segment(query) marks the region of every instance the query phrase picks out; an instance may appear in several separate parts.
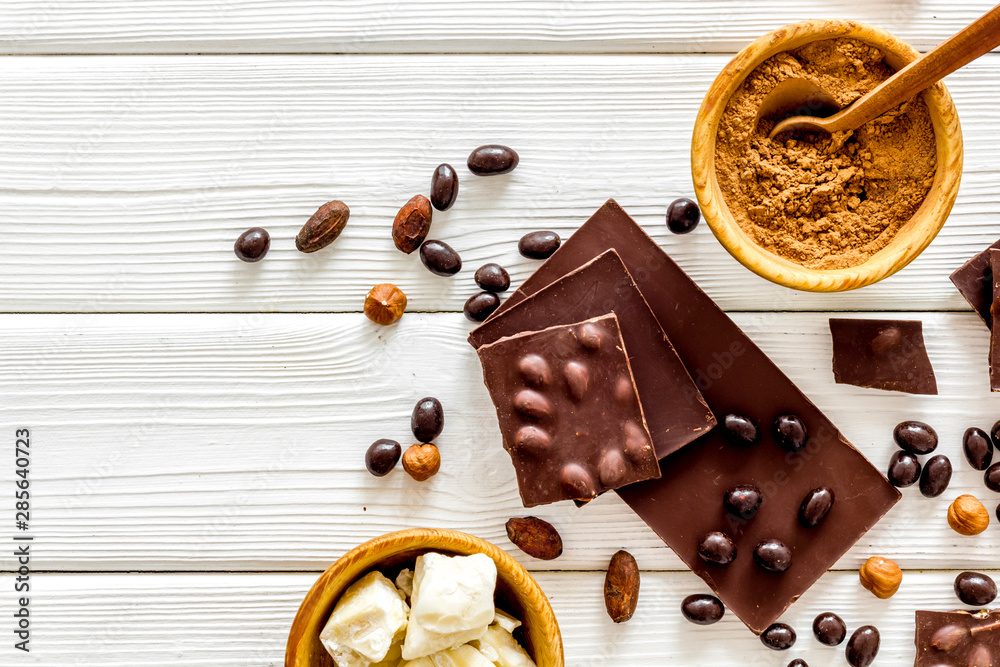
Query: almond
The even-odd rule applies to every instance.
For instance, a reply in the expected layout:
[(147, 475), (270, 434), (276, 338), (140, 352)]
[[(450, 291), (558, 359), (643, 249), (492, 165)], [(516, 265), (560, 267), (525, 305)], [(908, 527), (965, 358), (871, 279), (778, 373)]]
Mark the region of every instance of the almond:
[(510, 518), (506, 524), (506, 530), (509, 540), (528, 555), (541, 560), (552, 560), (560, 556), (563, 550), (562, 540), (557, 530), (549, 523), (536, 517), (531, 516), (520, 518)]
[(398, 212), (393, 223), (392, 235), (395, 246), (402, 252), (409, 254), (418, 249), (426, 238), (429, 232), (432, 218), (432, 210), (430, 201), (424, 195), (416, 195), (407, 202)]
[(349, 208), (343, 202), (335, 200), (322, 205), (305, 224), (299, 232), (295, 240), (297, 249), (305, 254), (315, 252), (327, 246), (337, 239), (346, 226), (350, 213)]
[(633, 556), (626, 551), (620, 550), (612, 556), (607, 572), (604, 590), (606, 608), (609, 615), (615, 623), (622, 623), (628, 621), (633, 615), (637, 606), (640, 581), (639, 569)]

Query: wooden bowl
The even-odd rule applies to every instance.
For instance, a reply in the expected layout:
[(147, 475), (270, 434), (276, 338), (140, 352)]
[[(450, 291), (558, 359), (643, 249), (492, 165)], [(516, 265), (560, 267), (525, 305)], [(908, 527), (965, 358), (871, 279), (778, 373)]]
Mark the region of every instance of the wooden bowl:
[(963, 164), (963, 144), (957, 112), (945, 86), (939, 82), (922, 93), (929, 109), (935, 134), (938, 161), (935, 178), (924, 202), (888, 245), (863, 263), (849, 268), (828, 270), (809, 269), (772, 253), (758, 245), (737, 223), (724, 200), (715, 171), (715, 152), (716, 136), (722, 115), (731, 97), (750, 73), (765, 60), (779, 53), (797, 48), (814, 41), (836, 38), (853, 38), (880, 48), (888, 64), (897, 70), (919, 56), (918, 52), (905, 42), (878, 28), (848, 20), (815, 20), (788, 25), (760, 38), (741, 51), (720, 73), (708, 91), (696, 119), (692, 147), (692, 167), (695, 192), (706, 222), (727, 251), (750, 270), (771, 281), (795, 289), (822, 292), (846, 291), (872, 284), (904, 268), (928, 246), (943, 226), (957, 196)]
[(486, 554), (494, 560), (498, 570), (497, 591), (498, 605), (522, 621), (524, 633), (521, 637), (526, 648), (539, 667), (564, 667), (563, 646), (557, 620), (547, 598), (535, 580), (520, 563), (491, 543), (471, 535), (452, 530), (412, 529), (387, 534), (365, 543), (348, 552), (326, 570), (308, 592), (293, 622), (286, 648), (285, 667), (333, 667), (333, 661), (319, 640), (319, 636), (339, 597), (349, 585), (371, 570), (397, 571), (414, 560), (419, 555), (431, 551), (455, 555)]

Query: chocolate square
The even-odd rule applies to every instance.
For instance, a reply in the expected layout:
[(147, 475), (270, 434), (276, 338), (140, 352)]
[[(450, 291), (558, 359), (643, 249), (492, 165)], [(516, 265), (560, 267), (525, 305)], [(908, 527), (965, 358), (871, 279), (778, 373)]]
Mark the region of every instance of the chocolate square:
[(586, 500), (624, 485), (661, 476), (615, 315), (609, 314), (579, 323), (506, 337), (478, 349), (486, 384), (496, 407), (505, 446), (515, 467), (522, 502), (527, 507), (570, 499)]
[(507, 310), (500, 316), (492, 317), (470, 333), (469, 341), (476, 349), (505, 337), (558, 325), (570, 324), (610, 313), (616, 314), (657, 458), (668, 455), (702, 435), (715, 425), (715, 418), (617, 253), (606, 249), (562, 272), (530, 298)]
[(982, 610), (978, 612), (962, 611), (941, 612), (917, 610), (915, 614), (916, 629), (915, 634), (916, 658), (913, 667), (968, 667), (972, 665), (1000, 665), (1000, 611)]
[[(513, 312), (516, 304), (598, 254), (615, 247), (715, 414), (740, 413), (755, 419), (763, 433), (760, 443), (746, 448), (728, 443), (720, 427), (660, 462), (663, 478), (631, 485), (616, 491), (637, 513), (716, 592), (729, 609), (757, 634), (768, 627), (899, 500), (900, 494), (770, 360), (613, 200), (608, 201), (511, 296), (493, 317)], [(770, 432), (773, 418), (791, 412), (805, 421), (811, 435), (806, 449), (792, 454), (778, 446)], [(723, 493), (736, 484), (756, 484), (764, 493), (764, 502), (752, 520), (728, 516), (722, 501)], [(730, 532), (738, 547), (737, 559), (725, 567), (707, 563), (698, 556), (698, 538), (715, 529)], [(814, 528), (803, 528), (796, 517), (806, 493), (823, 485), (833, 489), (837, 500), (824, 521)], [(792, 549), (793, 563), (782, 575), (763, 571), (751, 556), (759, 540), (777, 537)]]
[(922, 322), (905, 320), (861, 319), (830, 318), (829, 322), (833, 344), (833, 371), (836, 382), (868, 388), (934, 395), (938, 393), (933, 369), (926, 351), (922, 334)]
[(961, 267), (951, 274), (950, 279), (962, 295), (966, 299), (988, 327), (992, 327), (992, 318), (990, 312), (990, 307), (993, 301), (993, 274), (990, 262), (990, 249), (1000, 249), (1000, 240), (999, 240), (969, 260)]

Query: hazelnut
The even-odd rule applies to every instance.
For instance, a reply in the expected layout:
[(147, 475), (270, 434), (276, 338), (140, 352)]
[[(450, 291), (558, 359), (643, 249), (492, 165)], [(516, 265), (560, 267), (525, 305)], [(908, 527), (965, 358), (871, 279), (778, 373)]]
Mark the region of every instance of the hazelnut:
[(958, 497), (949, 507), (947, 514), (947, 520), (952, 529), (963, 535), (978, 535), (987, 529), (990, 520), (989, 513), (980, 501), (973, 496), (966, 494)]
[(887, 599), (894, 595), (900, 587), (902, 576), (902, 571), (896, 563), (888, 559), (880, 557), (870, 557), (861, 567), (859, 571), (860, 580), (862, 585), (880, 599)]
[(399, 320), (404, 313), (407, 303), (407, 299), (404, 293), (395, 285), (388, 283), (384, 283), (375, 286), (371, 289), (365, 299), (364, 306), (364, 313), (372, 321), (381, 325), (389, 325)]
[(418, 481), (425, 481), (437, 473), (440, 467), (440, 457), (438, 449), (435, 445), (429, 443), (411, 445), (402, 456), (402, 464), (405, 471), (414, 479)]

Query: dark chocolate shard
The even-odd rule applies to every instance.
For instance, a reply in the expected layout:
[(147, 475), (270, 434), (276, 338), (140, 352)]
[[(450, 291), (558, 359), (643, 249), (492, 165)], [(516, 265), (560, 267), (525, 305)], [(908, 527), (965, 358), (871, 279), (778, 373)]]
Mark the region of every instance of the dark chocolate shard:
[(989, 308), (991, 327), (991, 335), (989, 359), (991, 390), (995, 392), (1000, 390), (1000, 334), (1000, 327), (996, 326), (1000, 311), (995, 305), (997, 300), (1000, 296), (1000, 249), (991, 249), (989, 253), (991, 269), (993, 293)]
[(506, 310), (502, 316), (492, 317), (470, 333), (469, 340), (476, 349), (505, 337), (528, 331), (535, 331), (553, 326), (569, 324), (614, 312), (617, 318), (657, 457), (661, 458), (681, 448), (705, 433), (715, 425), (715, 418), (617, 253), (607, 249), (599, 256), (591, 257), (558, 276), (530, 299), (521, 301), (517, 306)]
[(993, 244), (976, 255), (950, 275), (950, 279), (959, 291), (981, 318), (988, 327), (992, 327), (992, 320), (990, 309), (993, 302), (993, 273), (990, 262), (990, 249), (1000, 249), (1000, 239)]
[(922, 322), (906, 320), (860, 319), (830, 318), (829, 323), (833, 344), (833, 373), (837, 383), (884, 390), (893, 390), (913, 394), (937, 394), (937, 387), (933, 369), (925, 347), (922, 331)]
[(1000, 610), (972, 612), (961, 610), (942, 612), (917, 610), (915, 614), (915, 634), (916, 658), (913, 667), (989, 667), (1000, 664)]
[[(513, 463), (523, 504), (528, 507), (564, 500), (589, 500), (604, 492), (638, 481), (659, 477), (660, 471), (634, 383), (616, 316), (611, 314), (581, 322), (503, 338), (478, 349), (485, 380), (496, 408), (504, 443)], [(522, 410), (518, 400), (527, 393), (545, 408), (534, 412)]]
[[(778, 447), (769, 429), (762, 428), (761, 440), (750, 447), (729, 444), (720, 427), (660, 462), (663, 478), (631, 485), (617, 491), (634, 510), (697, 574), (707, 581), (727, 607), (758, 635), (769, 626), (899, 500), (900, 494), (770, 360), (613, 200), (609, 201), (552, 255), (503, 305), (494, 318), (513, 312), (515, 305), (602, 252), (615, 247), (715, 414), (739, 413), (764, 426), (780, 414), (794, 413), (808, 424), (810, 443), (795, 454)], [(727, 512), (721, 496), (736, 484), (752, 484), (761, 489), (766, 499), (752, 521), (742, 522)], [(697, 554), (698, 537), (718, 529), (733, 535), (740, 555), (724, 568), (702, 561)], [(820, 526), (805, 530), (796, 519), (804, 495), (822, 485), (835, 491), (838, 501)], [(778, 539), (792, 550), (795, 564), (782, 574), (764, 572), (752, 559), (755, 546), (765, 539)]]

